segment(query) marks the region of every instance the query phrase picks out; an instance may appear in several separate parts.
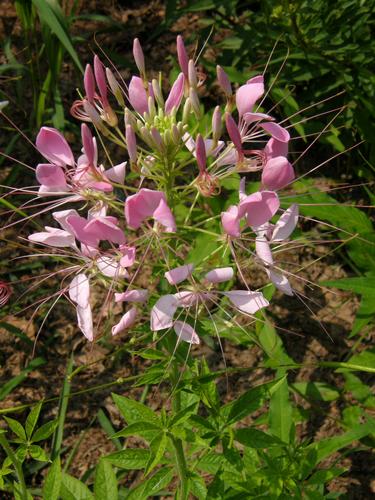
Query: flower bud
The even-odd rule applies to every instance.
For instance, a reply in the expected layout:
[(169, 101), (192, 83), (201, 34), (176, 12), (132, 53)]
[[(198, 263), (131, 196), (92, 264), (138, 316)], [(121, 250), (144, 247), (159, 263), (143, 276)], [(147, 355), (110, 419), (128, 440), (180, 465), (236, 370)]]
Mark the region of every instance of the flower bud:
[(124, 107), (125, 105), (121, 89), (113, 73), (110, 69), (111, 68), (106, 68), (106, 70), (105, 70), (108, 83), (110, 87), (112, 92), (116, 99), (118, 103), (121, 107)]
[(221, 136), (222, 128), (222, 118), (219, 106), (216, 106), (212, 117), (212, 124), (213, 140), (217, 143)]
[(151, 135), (154, 142), (156, 146), (159, 151), (163, 151), (164, 150), (164, 146), (162, 138), (158, 130), (154, 127), (152, 127), (151, 130)]
[(138, 38), (135, 38), (133, 44), (133, 56), (137, 67), (142, 77), (146, 76), (145, 75), (145, 64), (143, 51), (140, 43)]
[(85, 69), (84, 78), (84, 85), (86, 96), (86, 97), (90, 102), (94, 102), (95, 90), (95, 81), (94, 76), (91, 65), (87, 64)]
[(230, 81), (226, 73), (221, 66), (217, 65), (216, 69), (217, 71), (217, 76), (219, 84), (222, 89), (228, 98), (232, 95), (232, 89)]
[(190, 98), (187, 98), (185, 101), (183, 109), (183, 115), (182, 119), (185, 124), (189, 119), (189, 116), (191, 112), (191, 103)]
[(201, 113), (199, 99), (198, 95), (195, 89), (194, 88), (190, 88), (189, 95), (189, 97), (193, 111), (197, 118), (198, 119), (202, 118), (201, 117)]
[(174, 123), (171, 130), (173, 143), (176, 145), (180, 142), (181, 137), (178, 126), (175, 124)]
[(199, 169), (201, 174), (206, 171), (206, 156), (205, 143), (203, 137), (199, 133), (196, 139), (196, 145), (195, 149), (196, 157)]
[(156, 100), (160, 107), (164, 107), (164, 100), (159, 83), (157, 79), (153, 79), (152, 82), (152, 87), (154, 94)]
[(129, 158), (131, 163), (136, 163), (137, 161), (137, 152), (136, 137), (133, 129), (130, 125), (126, 125), (126, 142)]
[(177, 52), (178, 60), (181, 70), (186, 78), (188, 77), (188, 58), (185, 46), (182, 38), (180, 34), (177, 37)]
[(198, 83), (197, 74), (195, 66), (194, 61), (191, 59), (188, 64), (188, 77), (189, 85), (195, 89), (197, 88)]
[(107, 89), (105, 73), (103, 68), (103, 64), (102, 63), (97, 55), (95, 55), (94, 58), (94, 70), (96, 82), (98, 87), (102, 102), (102, 103), (105, 108), (107, 104), (108, 106), (107, 93)]
[(155, 145), (150, 132), (145, 125), (140, 128), (140, 134), (142, 138), (147, 144), (150, 148), (154, 148)]
[(148, 99), (148, 112), (150, 120), (152, 121), (156, 115), (156, 110), (154, 100), (152, 96), (149, 96)]
[(240, 133), (238, 129), (238, 127), (232, 116), (228, 113), (225, 114), (225, 119), (227, 131), (232, 142), (239, 153), (241, 152), (242, 154), (242, 142)]
[(125, 126), (129, 125), (133, 127), (134, 130), (137, 126), (137, 121), (133, 114), (128, 110), (130, 109), (125, 108), (124, 120)]

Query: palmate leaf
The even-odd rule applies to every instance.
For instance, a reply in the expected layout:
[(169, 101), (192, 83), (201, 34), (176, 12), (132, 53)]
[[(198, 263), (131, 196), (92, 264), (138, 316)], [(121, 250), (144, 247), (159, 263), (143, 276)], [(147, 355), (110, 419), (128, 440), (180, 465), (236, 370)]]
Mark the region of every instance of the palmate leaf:
[(84, 483), (72, 476), (66, 473), (62, 473), (62, 480), (60, 494), (62, 500), (94, 500), (94, 496), (88, 487)]
[(165, 488), (169, 485), (173, 478), (174, 474), (174, 470), (168, 467), (164, 467), (157, 471), (150, 477), (144, 481), (139, 485), (131, 490), (126, 497), (126, 500), (146, 500), (152, 497)]
[(149, 461), (150, 455), (150, 451), (146, 449), (137, 448), (133, 449), (129, 448), (127, 449), (113, 453), (105, 457), (103, 457), (115, 466), (120, 468), (129, 470), (136, 469), (144, 469)]
[(39, 403), (32, 408), (26, 420), (25, 427), (27, 437), (30, 438), (34, 430), (36, 424), (39, 417), (40, 411), (41, 411), (42, 403)]
[(57, 457), (52, 464), (49, 470), (43, 486), (43, 500), (58, 500), (60, 493), (62, 478), (61, 466), (59, 457)]
[(26, 441), (26, 435), (25, 431), (23, 427), (19, 422), (12, 418), (8, 417), (4, 417), (10, 428), (22, 441)]

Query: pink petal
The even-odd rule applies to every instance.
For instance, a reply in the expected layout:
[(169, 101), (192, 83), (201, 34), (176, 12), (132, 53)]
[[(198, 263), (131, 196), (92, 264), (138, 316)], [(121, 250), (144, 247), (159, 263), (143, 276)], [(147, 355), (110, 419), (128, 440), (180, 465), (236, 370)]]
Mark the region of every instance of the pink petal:
[(74, 157), (69, 145), (63, 135), (56, 129), (48, 127), (42, 127), (39, 132), (36, 139), (36, 146), (38, 150), (47, 160), (56, 165), (63, 166), (67, 165), (72, 166), (74, 165)]
[(77, 315), (78, 325), (80, 329), (84, 335), (89, 341), (93, 341), (94, 336), (93, 331), (93, 326), (92, 313), (91, 309), (90, 304), (85, 305), (87, 306), (82, 307), (77, 305), (76, 309)]
[(278, 289), (287, 295), (292, 296), (294, 295), (293, 290), (289, 282), (289, 281), (285, 275), (274, 270), (275, 269), (269, 268), (271, 269), (266, 269), (266, 271), (270, 279), (277, 289)]
[(70, 284), (69, 289), (69, 298), (79, 306), (83, 308), (89, 304), (90, 292), (89, 278), (85, 274), (81, 273), (74, 277)]
[(248, 226), (257, 227), (267, 223), (277, 211), (280, 204), (277, 194), (271, 191), (261, 191), (252, 194), (243, 199), (240, 203), (239, 208), (239, 214), (241, 217), (246, 214)]
[(252, 315), (262, 308), (266, 307), (270, 304), (264, 297), (261, 292), (256, 292), (244, 290), (234, 290), (232, 291), (222, 293), (229, 298), (233, 305), (241, 311)]
[(117, 260), (111, 257), (107, 256), (101, 256), (96, 259), (96, 263), (99, 270), (103, 275), (112, 278), (119, 278), (128, 276), (127, 272), (120, 264)]
[(217, 268), (210, 271), (203, 278), (211, 283), (219, 283), (231, 280), (233, 277), (234, 273), (232, 268), (230, 267), (226, 267), (222, 268)]
[(248, 112), (243, 115), (243, 118), (246, 123), (249, 124), (259, 121), (263, 120), (267, 120), (271, 121), (275, 119), (274, 118), (266, 114), (262, 113), (256, 113)]
[(227, 112), (225, 115), (226, 128), (230, 138), (238, 152), (242, 152), (242, 141), (241, 136), (236, 123), (232, 116)]
[(118, 334), (127, 329), (133, 325), (136, 319), (137, 313), (137, 308), (133, 306), (130, 310), (125, 313), (117, 324), (112, 327), (112, 334), (113, 336)]
[(279, 156), (284, 156), (286, 157), (288, 153), (288, 142), (286, 142), (280, 141), (272, 137), (267, 143), (264, 149), (264, 151), (266, 154), (268, 158), (273, 158)]
[(57, 211), (52, 213), (53, 218), (55, 219), (64, 230), (72, 234), (72, 230), (70, 225), (67, 221), (68, 217), (73, 215), (75, 216), (79, 216), (78, 212), (76, 210), (72, 209), (67, 209), (69, 210)]
[(105, 175), (109, 180), (118, 184), (124, 184), (126, 171), (127, 162), (123, 162), (105, 171)]
[(252, 79), (247, 80), (247, 84), (264, 84), (264, 76), (262, 75), (258, 75), (251, 78)]
[(98, 247), (101, 238), (95, 226), (92, 231), (87, 230), (88, 221), (85, 218), (78, 215), (71, 215), (66, 218), (66, 222), (69, 224), (72, 233), (73, 233), (77, 240), (84, 244), (94, 248)]
[(269, 243), (267, 239), (263, 237), (256, 237), (255, 241), (255, 245), (256, 253), (259, 258), (264, 264), (268, 265), (272, 265), (273, 263), (273, 259), (271, 249)]
[(272, 235), (272, 241), (282, 241), (286, 239), (291, 235), (297, 225), (299, 214), (298, 204), (293, 204), (283, 213), (275, 225)]
[(136, 249), (134, 246), (121, 245), (120, 248), (121, 254), (122, 252), (122, 256), (120, 259), (120, 263), (122, 267), (129, 267), (133, 265), (135, 261)]
[(173, 325), (173, 317), (176, 311), (179, 304), (178, 301), (174, 295), (164, 295), (159, 299), (153, 307), (151, 313), (151, 330), (156, 331), (172, 327)]
[(239, 155), (237, 150), (232, 148), (220, 155), (217, 161), (217, 165), (218, 167), (228, 165), (233, 165), (237, 164), (239, 159)]
[(81, 134), (84, 153), (87, 159), (89, 165), (96, 166), (97, 160), (97, 151), (96, 142), (94, 139), (88, 126), (85, 123), (81, 125)]
[(39, 183), (47, 187), (54, 187), (56, 191), (67, 191), (67, 185), (64, 170), (60, 166), (52, 164), (38, 164), (36, 168), (36, 177)]
[(274, 138), (284, 143), (289, 141), (290, 139), (290, 135), (288, 131), (284, 128), (279, 125), (279, 124), (271, 122), (266, 122), (268, 123), (261, 123), (259, 126), (261, 127), (267, 132)]
[(74, 236), (70, 233), (61, 229), (46, 227), (47, 232), (40, 232), (32, 234), (28, 236), (28, 240), (35, 243), (39, 243), (58, 248), (71, 247), (75, 248), (75, 240)]
[(125, 302), (123, 301), (142, 303), (147, 301), (149, 292), (145, 289), (138, 289), (134, 290), (129, 290), (125, 292), (121, 293), (115, 293), (115, 302)]
[(231, 96), (232, 92), (232, 89), (230, 81), (228, 76), (224, 70), (221, 66), (217, 65), (216, 69), (217, 73), (217, 76), (219, 84), (222, 89), (227, 96)]
[(176, 321), (174, 324), (174, 329), (178, 337), (178, 341), (182, 340), (189, 343), (190, 344), (200, 344), (200, 340), (197, 334), (193, 328), (187, 323), (182, 321)]
[(131, 105), (135, 111), (142, 115), (146, 112), (148, 112), (148, 96), (145, 88), (144, 87), (143, 80), (137, 76), (133, 76), (129, 84), (128, 91), (128, 95), (129, 101)]
[(179, 65), (183, 74), (184, 74), (186, 78), (188, 75), (188, 58), (186, 50), (183, 39), (180, 34), (177, 37), (177, 53)]
[(105, 216), (107, 217), (99, 217), (88, 222), (84, 230), (88, 233), (94, 234), (98, 236), (100, 240), (106, 240), (113, 243), (120, 245), (125, 244), (125, 236), (123, 230), (117, 226), (117, 219), (113, 217)]
[(173, 108), (178, 109), (180, 105), (183, 96), (184, 90), (184, 83), (185, 79), (183, 73), (180, 73), (172, 86), (171, 90), (167, 99), (165, 103), (165, 112), (167, 115), (171, 113)]
[(142, 188), (137, 194), (127, 197), (125, 204), (125, 217), (129, 226), (134, 229), (138, 229), (144, 220), (149, 218), (153, 218), (165, 227), (167, 232), (174, 232), (176, 229), (175, 221), (172, 213), (166, 202), (165, 194), (163, 192)]
[(247, 197), (246, 190), (246, 177), (242, 177), (240, 181), (239, 188), (239, 200), (242, 201)]
[(196, 141), (196, 149), (195, 147), (196, 157), (197, 161), (200, 172), (205, 172), (206, 168), (206, 150), (205, 143), (201, 134), (198, 134)]
[(201, 298), (201, 294), (189, 291), (182, 291), (175, 294), (174, 295), (178, 302), (178, 305), (182, 307), (187, 308), (191, 307), (197, 303)]
[(189, 264), (181, 266), (180, 266), (170, 270), (170, 271), (165, 272), (164, 276), (165, 276), (169, 283), (169, 284), (174, 285), (178, 284), (183, 281), (187, 279), (192, 272), (194, 268), (193, 264)]
[(236, 103), (240, 118), (247, 112), (251, 112), (256, 102), (264, 93), (264, 86), (263, 82), (254, 82), (248, 83), (242, 86), (237, 90), (236, 95)]
[(240, 237), (241, 232), (240, 229), (240, 221), (241, 217), (239, 216), (239, 212), (237, 206), (230, 206), (227, 211), (221, 213), (221, 222), (225, 233), (230, 236), (235, 237)]
[(281, 189), (291, 183), (295, 178), (295, 173), (293, 167), (287, 159), (283, 156), (280, 156), (269, 159), (263, 169), (261, 178), (262, 184), (265, 188), (272, 190), (277, 190)]

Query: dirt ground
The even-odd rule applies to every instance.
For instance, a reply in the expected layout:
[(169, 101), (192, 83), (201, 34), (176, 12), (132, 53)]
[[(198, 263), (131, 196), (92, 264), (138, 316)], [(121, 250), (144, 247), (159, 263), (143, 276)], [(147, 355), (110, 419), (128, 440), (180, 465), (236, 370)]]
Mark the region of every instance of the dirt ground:
[[(87, 344), (76, 330), (74, 312), (70, 306), (62, 301), (51, 314), (38, 339), (35, 355), (45, 357), (46, 363), (32, 373), (0, 403), (0, 408), (32, 403), (41, 399), (58, 397), (62, 385), (69, 356), (73, 351), (76, 365), (93, 363), (73, 378), (71, 389), (73, 393), (96, 385), (110, 383), (120, 378), (141, 373), (145, 365), (142, 359), (124, 353), (115, 359), (106, 347)], [(346, 338), (351, 329), (358, 303), (356, 298), (347, 293), (338, 293), (317, 287), (312, 290), (300, 283), (300, 291), (310, 296), (317, 303), (311, 305), (313, 312), (295, 298), (278, 295), (270, 308), (272, 319), (279, 328), (287, 350), (296, 362), (311, 364), (318, 360), (333, 361), (344, 361), (355, 341)], [(69, 453), (78, 442), (78, 448), (70, 467), (70, 473), (80, 478), (97, 463), (99, 457), (115, 449), (96, 418), (99, 409), (104, 409), (114, 426), (121, 426), (121, 419), (110, 397), (112, 391), (139, 399), (143, 390), (120, 384), (105, 389), (87, 393), (71, 398), (67, 415), (63, 445)], [(141, 40), (162, 21), (164, 13), (163, 3), (159, 1), (143, 2), (85, 1), (80, 2), (81, 13), (92, 12), (110, 16), (120, 23), (126, 23), (126, 30), (112, 33), (100, 33), (101, 25), (92, 21), (76, 22), (73, 30), (97, 31), (98, 44), (122, 53), (124, 60), (130, 60), (132, 39), (137, 35)], [(373, 457), (366, 451), (346, 454), (337, 464), (348, 468), (348, 472), (330, 483), (329, 490), (342, 493), (348, 499), (370, 499), (375, 493), (375, 468)], [(304, 248), (289, 257), (306, 269), (301, 275), (315, 283), (346, 276), (348, 271), (336, 256), (328, 255), (327, 246), (319, 245), (314, 248)], [(296, 402), (309, 409), (310, 419), (298, 426), (298, 435), (304, 439), (320, 439), (342, 432), (336, 420), (344, 403), (341, 399), (312, 406), (296, 397)], [(175, 48), (176, 33), (191, 34), (198, 19), (195, 15), (188, 18), (182, 18), (168, 31), (143, 46), (150, 68), (169, 68), (168, 56)], [(0, 327), (1, 349), (0, 380), (2, 384), (21, 372), (31, 358), (30, 349), (26, 349), (23, 341)], [(228, 393), (225, 378), (219, 383), (223, 401), (229, 401), (253, 385), (263, 382), (273, 375), (262, 369), (257, 369), (245, 374), (229, 376), (229, 387), (235, 388)], [(223, 340), (227, 368), (235, 367), (254, 366), (262, 360), (262, 352), (255, 347), (245, 349)], [(343, 376), (328, 369), (304, 368), (290, 374), (290, 381), (324, 381), (336, 388), (343, 388)], [(20, 45), (17, 49), (21, 52), (20, 27), (16, 19), (13, 2), (4, 0), (0, 3), (0, 36), (12, 36)], [(6, 317), (6, 321), (27, 332), (27, 336), (34, 342), (40, 323), (40, 318), (33, 318), (27, 313)], [(203, 345), (203, 353), (207, 358), (212, 369), (225, 368), (219, 345), (213, 350)], [(71, 81), (75, 78), (73, 67), (66, 65), (62, 79), (66, 82), (65, 98), (67, 103), (73, 102)], [(160, 409), (169, 395), (162, 390), (149, 394), (146, 400), (151, 407)], [(80, 45), (79, 50), (82, 61), (87, 62), (95, 46), (92, 37), (90, 46)], [(57, 401), (45, 406), (45, 420), (56, 417), (58, 408)], [(22, 110), (17, 110), (14, 119), (21, 124), (24, 115)], [(0, 248), (1, 260), (10, 261), (5, 249)], [(127, 478), (129, 483), (138, 481), (139, 475), (135, 473)], [(127, 338), (122, 336), (113, 342), (119, 347)], [(366, 339), (366, 343), (374, 342), (374, 332)], [(363, 380), (369, 384), (369, 377), (361, 375)], [(125, 69), (123, 76), (127, 77), (131, 74)], [(22, 421), (26, 414), (19, 414)], [(29, 154), (25, 146), (25, 158)]]

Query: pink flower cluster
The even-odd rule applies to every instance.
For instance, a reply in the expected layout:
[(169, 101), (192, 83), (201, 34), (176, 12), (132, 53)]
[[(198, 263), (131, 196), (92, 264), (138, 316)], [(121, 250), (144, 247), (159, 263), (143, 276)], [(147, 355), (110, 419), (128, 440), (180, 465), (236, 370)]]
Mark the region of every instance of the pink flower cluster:
[[(44, 231), (29, 235), (30, 242), (58, 249), (75, 263), (66, 270), (73, 277), (62, 293), (76, 306), (78, 326), (88, 340), (93, 341), (95, 336), (91, 294), (92, 286), (104, 286), (111, 304), (130, 303), (130, 307), (112, 327), (113, 336), (129, 328), (146, 312), (149, 297), (153, 304), (150, 311), (150, 327), (153, 332), (173, 328), (179, 339), (197, 345), (200, 341), (195, 318), (223, 305), (232, 309), (232, 315), (239, 313), (251, 316), (269, 304), (260, 290), (250, 290), (236, 259), (236, 250), (246, 247), (252, 260), (265, 270), (269, 280), (282, 292), (292, 296), (293, 290), (286, 273), (276, 265), (271, 249), (289, 239), (298, 221), (298, 208), (295, 204), (282, 212), (274, 224), (270, 221), (280, 210), (278, 191), (290, 185), (295, 178), (294, 168), (287, 159), (289, 132), (271, 116), (259, 111), (265, 92), (263, 75), (254, 76), (234, 92), (227, 75), (221, 67), (217, 67), (217, 77), (225, 99), (223, 112), (219, 105), (213, 110), (210, 130), (199, 127), (204, 111), (199, 95), (206, 77), (197, 70), (194, 58), (190, 60), (181, 36), (177, 37), (177, 59), (181, 69), (165, 99), (159, 78), (152, 78), (146, 68), (142, 49), (138, 39), (134, 41), (133, 52), (139, 75), (134, 75), (127, 85), (95, 56), (93, 66), (87, 65), (84, 77), (85, 98), (74, 103), (71, 110), (74, 116), (84, 122), (81, 127), (82, 154), (76, 158), (61, 132), (49, 127), (42, 127), (36, 139), (36, 147), (48, 163), (37, 164), (38, 197), (52, 197), (54, 210), (65, 204), (76, 206), (54, 211), (51, 215), (60, 227), (46, 226)], [(220, 195), (225, 179), (233, 176), (239, 180), (239, 173), (244, 175), (240, 183), (238, 204), (230, 206), (220, 215), (225, 244), (230, 250), (243, 284), (233, 289), (227, 288), (237, 280), (233, 267), (196, 268), (201, 279), (196, 278), (194, 263), (186, 263), (186, 257), (175, 252), (174, 265), (181, 259), (182, 265), (170, 269), (168, 256), (177, 241), (180, 223), (194, 235), (194, 221), (190, 210), (190, 219), (183, 222), (173, 214), (177, 205), (192, 209), (198, 199)], [(153, 250), (153, 259), (166, 267), (165, 278), (174, 291), (158, 297), (155, 290), (136, 287), (136, 279)], [(123, 149), (124, 161), (107, 164), (99, 161), (98, 143), (89, 127), (89, 122), (103, 139)], [(260, 171), (260, 186), (258, 191), (247, 194), (245, 190), (245, 175)], [(124, 126), (120, 126), (119, 111), (126, 117)], [(179, 288), (181, 282), (187, 282), (186, 288)], [(133, 174), (128, 177), (127, 166)]]

